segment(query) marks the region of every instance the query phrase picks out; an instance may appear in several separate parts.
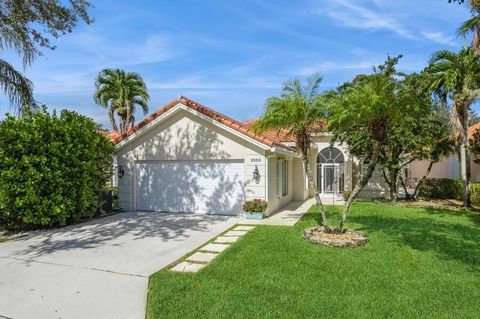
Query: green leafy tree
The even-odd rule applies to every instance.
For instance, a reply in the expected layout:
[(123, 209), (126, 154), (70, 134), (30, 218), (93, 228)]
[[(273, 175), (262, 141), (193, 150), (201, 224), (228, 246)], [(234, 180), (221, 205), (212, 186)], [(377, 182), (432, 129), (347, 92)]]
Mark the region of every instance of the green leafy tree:
[[(57, 38), (72, 31), (82, 20), (88, 24), (92, 22), (87, 11), (90, 6), (89, 0), (68, 0), (69, 6), (65, 5), (67, 1), (52, 0), (31, 0), (27, 1), (9, 0), (2, 0), (0, 4), (0, 52), (10, 50), (16, 53), (21, 57), (24, 68), (32, 63), (42, 53), (40, 48), (55, 49), (51, 38)], [(27, 110), (35, 109), (38, 105), (33, 96), (33, 84), (20, 72), (15, 70), (13, 66), (3, 59), (0, 59), (0, 87), (8, 98), (15, 113), (21, 114)]]
[(404, 87), (404, 76), (397, 72), (395, 67), (401, 56), (393, 58), (389, 57), (385, 63), (374, 70), (374, 74), (357, 76), (354, 80), (339, 87), (335, 92), (331, 93), (331, 107), (328, 119), (330, 129), (334, 134), (334, 139), (346, 143), (351, 154), (362, 158), (366, 167), (362, 170), (361, 175), (345, 204), (338, 231), (345, 232), (345, 224), (353, 201), (368, 182), (375, 171), (381, 155), (387, 144), (393, 127), (408, 114), (417, 110), (420, 102), (417, 97), (411, 95)]
[[(95, 82), (96, 90), (94, 94), (94, 101), (101, 106), (108, 109), (109, 117), (113, 131), (120, 131), (121, 134), (125, 134), (134, 124), (134, 116), (136, 105), (140, 106), (145, 114), (148, 113), (148, 104), (149, 96), (146, 85), (142, 78), (138, 73), (128, 72), (118, 69), (104, 69), (99, 74)], [(115, 119), (115, 113), (120, 117), (120, 130)]]
[(49, 114), (45, 109), (31, 113), (27, 111), (25, 115), (19, 118), (8, 115), (0, 124), (0, 226), (11, 228), (31, 228), (61, 226), (100, 214), (101, 193), (110, 177), (114, 146), (104, 135), (97, 131), (97, 124), (90, 119), (74, 112), (64, 110), (59, 114)]
[(463, 48), (457, 53), (445, 50), (437, 52), (430, 58), (429, 65), (425, 71), (429, 73), (431, 80), (431, 88), (436, 95), (445, 101), (451, 101), (451, 121), (455, 132), (458, 137), (460, 162), (461, 168), (461, 177), (463, 181), (464, 201), (463, 205), (466, 207), (471, 207), (470, 198), (470, 177), (471, 173), (468, 146), (469, 148), (468, 134), (469, 112), (473, 103), (477, 100), (480, 93), (480, 57), (474, 53), (472, 48)]
[(407, 168), (409, 164), (416, 160), (429, 160), (435, 162), (440, 160), (440, 156), (448, 154), (451, 150), (452, 144), (451, 131), (449, 123), (447, 110), (444, 104), (434, 99), (428, 89), (429, 83), (427, 74), (412, 74), (404, 77), (399, 88), (399, 92), (405, 96), (410, 96), (411, 101), (416, 101), (418, 107), (412, 109), (402, 117), (396, 121), (395, 125), (391, 128), (388, 139), (380, 155), (379, 162), (379, 166), (389, 187), (390, 201), (396, 201), (398, 197), (398, 192), (399, 180), (404, 187), (406, 197), (409, 196), (403, 177), (403, 171)]
[(316, 124), (324, 118), (325, 105), (320, 97), (319, 87), (323, 77), (319, 74), (315, 74), (308, 78), (307, 84), (302, 84), (300, 80), (296, 79), (288, 81), (284, 84), (281, 96), (269, 98), (266, 103), (266, 110), (263, 116), (255, 123), (254, 128), (259, 131), (274, 130), (288, 130), (288, 135), (295, 138), (296, 144), (296, 148), (301, 152), (304, 169), (307, 177), (309, 191), (314, 192), (316, 201), (321, 213), (323, 225), (326, 229), (330, 229), (328, 219), (319, 194), (315, 184), (312, 172), (310, 166), (310, 151), (312, 143), (312, 135), (315, 131)]

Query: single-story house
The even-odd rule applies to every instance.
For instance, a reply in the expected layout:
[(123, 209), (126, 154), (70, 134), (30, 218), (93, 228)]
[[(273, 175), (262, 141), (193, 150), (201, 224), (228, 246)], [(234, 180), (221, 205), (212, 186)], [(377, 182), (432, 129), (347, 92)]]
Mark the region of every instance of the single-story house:
[[(267, 216), (292, 201), (302, 201), (310, 196), (300, 154), (294, 148), (295, 142), (288, 139), (283, 131), (277, 132), (256, 133), (251, 127), (255, 120), (240, 122), (185, 97), (172, 101), (133, 127), (126, 135), (115, 137), (118, 178), (119, 206), (125, 211), (154, 211), (211, 214), (241, 214), (244, 200), (263, 199), (268, 202)], [(315, 175), (316, 184), (322, 195), (328, 200), (342, 197), (341, 193), (352, 188), (359, 162), (350, 157), (345, 146), (338, 143), (330, 145), (332, 135), (319, 125), (311, 154), (311, 168)], [(383, 183), (377, 175), (361, 195), (366, 196), (376, 196), (383, 191)]]

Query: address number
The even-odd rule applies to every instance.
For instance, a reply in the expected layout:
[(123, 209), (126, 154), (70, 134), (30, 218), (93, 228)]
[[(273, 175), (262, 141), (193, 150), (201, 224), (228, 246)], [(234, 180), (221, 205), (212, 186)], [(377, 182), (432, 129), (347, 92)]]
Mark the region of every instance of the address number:
[(253, 163), (258, 163), (262, 161), (262, 159), (260, 158), (252, 158), (249, 160)]

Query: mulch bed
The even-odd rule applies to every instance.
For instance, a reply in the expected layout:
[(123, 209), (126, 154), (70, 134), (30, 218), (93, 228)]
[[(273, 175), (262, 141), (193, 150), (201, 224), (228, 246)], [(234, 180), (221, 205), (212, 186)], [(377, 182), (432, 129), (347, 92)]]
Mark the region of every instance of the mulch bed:
[(321, 226), (322, 227), (316, 227), (305, 230), (304, 237), (313, 243), (327, 246), (338, 247), (356, 247), (364, 245), (369, 239), (362, 233), (358, 231), (348, 230), (343, 233), (331, 232), (325, 232), (325, 228)]

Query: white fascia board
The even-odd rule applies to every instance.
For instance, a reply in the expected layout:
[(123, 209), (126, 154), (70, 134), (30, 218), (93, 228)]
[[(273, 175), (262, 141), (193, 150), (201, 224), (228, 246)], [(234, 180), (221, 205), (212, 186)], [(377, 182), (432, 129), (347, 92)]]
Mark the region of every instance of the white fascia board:
[(290, 151), (280, 147), (272, 147), (271, 151), (277, 154), (290, 156), (296, 158), (301, 158), (301, 154), (298, 153), (293, 151)]
[(117, 151), (123, 147), (143, 134), (147, 133), (159, 123), (164, 121), (181, 110), (186, 111), (226, 131), (227, 131), (236, 136), (251, 143), (264, 150), (271, 150), (271, 148), (264, 144), (259, 142), (254, 139), (249, 137), (244, 134), (213, 119), (181, 103), (179, 103), (168, 111), (158, 117), (151, 122), (116, 145), (115, 147)]

